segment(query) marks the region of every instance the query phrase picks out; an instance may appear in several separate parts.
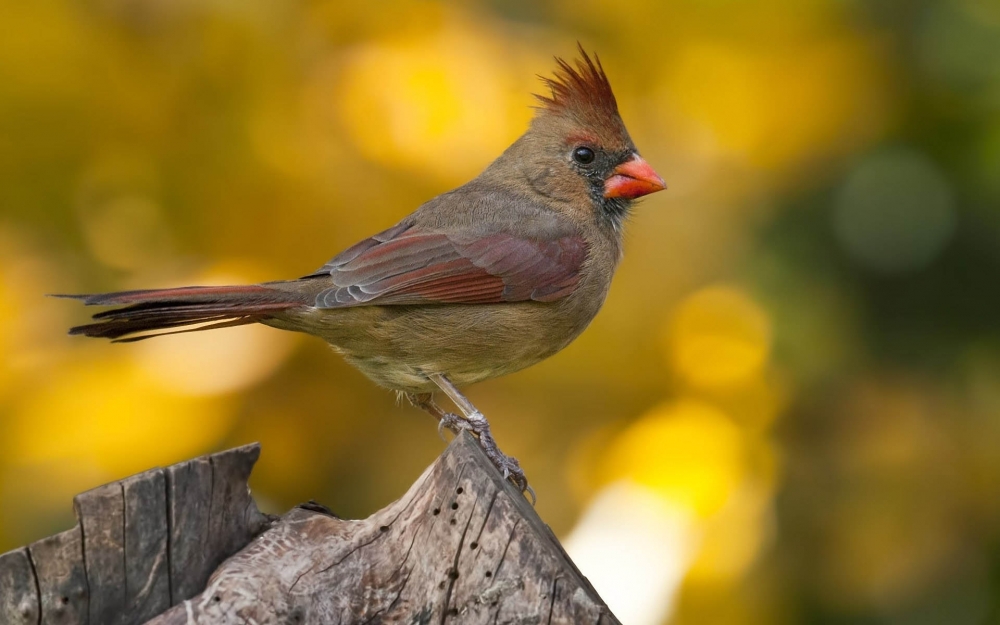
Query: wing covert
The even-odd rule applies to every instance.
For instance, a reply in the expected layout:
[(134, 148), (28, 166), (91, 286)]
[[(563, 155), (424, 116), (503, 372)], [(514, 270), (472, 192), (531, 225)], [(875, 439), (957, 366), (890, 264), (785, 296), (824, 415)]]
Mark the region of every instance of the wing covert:
[(334, 285), (318, 293), (315, 306), (325, 308), (363, 305), (450, 304), (482, 304), (533, 300), (543, 302), (553, 301), (572, 293), (579, 280), (579, 272), (587, 253), (586, 243), (579, 235), (543, 240), (528, 239), (505, 233), (482, 235), (451, 235), (439, 232), (426, 232), (414, 227), (399, 225), (352, 246), (323, 266), (313, 276), (330, 276)]

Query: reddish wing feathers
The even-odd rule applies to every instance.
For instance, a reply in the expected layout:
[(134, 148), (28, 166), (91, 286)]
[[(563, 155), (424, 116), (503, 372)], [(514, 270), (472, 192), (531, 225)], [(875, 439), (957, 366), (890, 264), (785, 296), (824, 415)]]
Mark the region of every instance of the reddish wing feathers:
[(389, 305), (443, 303), (481, 304), (520, 301), (553, 301), (571, 293), (579, 279), (579, 270), (586, 256), (586, 245), (580, 237), (570, 236), (548, 241), (529, 240), (501, 233), (479, 237), (462, 237), (437, 233), (426, 233), (398, 226), (354, 246), (328, 263), (316, 274), (329, 273), (336, 286), (322, 291), (316, 298), (316, 307), (329, 308), (366, 304)]

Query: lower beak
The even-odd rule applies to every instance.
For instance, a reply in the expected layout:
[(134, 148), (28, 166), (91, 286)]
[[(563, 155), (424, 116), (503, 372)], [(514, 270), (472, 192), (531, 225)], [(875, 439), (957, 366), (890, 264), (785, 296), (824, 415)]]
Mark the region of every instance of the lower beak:
[(633, 199), (666, 189), (666, 183), (637, 153), (631, 159), (623, 163), (613, 170), (612, 175), (604, 182), (604, 197)]

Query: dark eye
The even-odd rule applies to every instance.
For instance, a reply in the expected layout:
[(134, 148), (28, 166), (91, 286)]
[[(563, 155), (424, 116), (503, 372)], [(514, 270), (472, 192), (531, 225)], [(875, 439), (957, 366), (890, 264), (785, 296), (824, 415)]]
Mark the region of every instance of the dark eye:
[(592, 163), (595, 158), (595, 152), (589, 147), (582, 146), (574, 149), (572, 156), (575, 162), (586, 165)]

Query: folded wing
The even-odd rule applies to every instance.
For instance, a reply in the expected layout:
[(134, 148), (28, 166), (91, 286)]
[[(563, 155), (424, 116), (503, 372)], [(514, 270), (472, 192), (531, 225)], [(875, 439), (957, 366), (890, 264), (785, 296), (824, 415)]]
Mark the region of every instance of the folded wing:
[(586, 244), (581, 236), (567, 236), (542, 240), (522, 238), (511, 234), (461, 235), (422, 231), (417, 228), (400, 225), (363, 241), (343, 252), (310, 277), (331, 277), (334, 285), (317, 293), (315, 305), (321, 309), (370, 304), (381, 305), (432, 304), (480, 304), (525, 301), (549, 302), (568, 295), (576, 288), (587, 252)]

